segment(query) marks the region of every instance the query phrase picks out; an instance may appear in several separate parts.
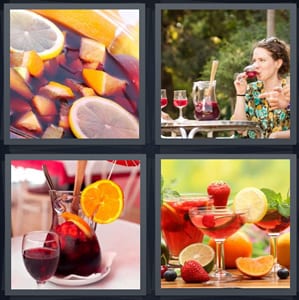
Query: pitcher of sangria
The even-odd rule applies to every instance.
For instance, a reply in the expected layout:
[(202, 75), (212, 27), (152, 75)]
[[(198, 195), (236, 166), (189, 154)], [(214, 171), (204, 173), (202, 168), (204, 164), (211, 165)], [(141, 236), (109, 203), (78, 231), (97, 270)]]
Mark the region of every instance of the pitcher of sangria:
[(78, 215), (71, 212), (71, 205), (74, 197), (80, 197), (80, 195), (76, 196), (73, 195), (73, 191), (63, 191), (49, 190), (52, 207), (52, 221), (51, 230), (55, 232), (59, 235), (60, 249), (60, 255), (57, 269), (55, 275), (58, 276), (66, 276), (72, 274), (83, 276), (87, 276), (93, 273), (97, 273), (100, 271), (101, 257), (101, 250), (99, 242), (95, 233), (95, 223), (84, 215), (79, 207)]
[(194, 109), (194, 118), (197, 120), (216, 120), (220, 118), (220, 111), (218, 103), (216, 99), (216, 91), (215, 93), (216, 85), (216, 80), (212, 81), (213, 82), (207, 81), (198, 81), (193, 83), (192, 95), (193, 99)]

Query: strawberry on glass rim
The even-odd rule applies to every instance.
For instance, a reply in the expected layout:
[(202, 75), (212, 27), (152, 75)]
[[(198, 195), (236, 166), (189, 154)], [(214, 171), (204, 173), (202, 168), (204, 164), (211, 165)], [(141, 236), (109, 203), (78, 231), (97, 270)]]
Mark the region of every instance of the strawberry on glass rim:
[(207, 188), (207, 193), (214, 198), (214, 206), (218, 206), (225, 207), (227, 204), (228, 199), (231, 190), (229, 185), (226, 182), (222, 181), (215, 181), (211, 183), (210, 183)]

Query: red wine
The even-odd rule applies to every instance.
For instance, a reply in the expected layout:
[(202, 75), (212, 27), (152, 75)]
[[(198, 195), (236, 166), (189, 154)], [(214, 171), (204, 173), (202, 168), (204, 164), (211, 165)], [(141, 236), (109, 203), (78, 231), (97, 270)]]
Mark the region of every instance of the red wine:
[(188, 102), (188, 99), (174, 99), (174, 106), (177, 107), (183, 107), (187, 106)]
[(195, 119), (200, 120), (215, 120), (219, 119), (220, 115), (220, 112), (219, 107), (217, 102), (213, 101), (211, 101), (208, 106), (209, 109), (203, 110), (203, 103), (201, 102), (197, 103), (195, 107), (194, 114)]
[(160, 101), (161, 108), (165, 108), (163, 107), (167, 106), (168, 103), (167, 98), (161, 98)]
[(51, 277), (55, 273), (58, 263), (59, 257), (58, 253), (55, 249), (45, 248), (36, 248), (28, 249), (23, 252), (23, 256), (25, 267), (32, 277), (38, 281), (45, 281)]

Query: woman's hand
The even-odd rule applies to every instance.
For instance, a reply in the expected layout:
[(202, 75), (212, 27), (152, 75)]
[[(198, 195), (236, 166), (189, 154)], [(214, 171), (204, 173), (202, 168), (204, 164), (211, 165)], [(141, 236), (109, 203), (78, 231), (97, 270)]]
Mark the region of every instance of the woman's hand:
[(269, 104), (271, 110), (278, 109), (283, 109), (287, 108), (290, 103), (290, 86), (286, 86), (283, 88), (278, 87), (273, 89), (273, 91), (269, 92), (261, 93), (259, 97), (262, 98), (266, 98)]
[(236, 77), (235, 82), (234, 80), (234, 85), (236, 90), (236, 94), (244, 94), (246, 93), (247, 85), (247, 80), (246, 80), (248, 76), (247, 76), (245, 72), (241, 73), (239, 73)]

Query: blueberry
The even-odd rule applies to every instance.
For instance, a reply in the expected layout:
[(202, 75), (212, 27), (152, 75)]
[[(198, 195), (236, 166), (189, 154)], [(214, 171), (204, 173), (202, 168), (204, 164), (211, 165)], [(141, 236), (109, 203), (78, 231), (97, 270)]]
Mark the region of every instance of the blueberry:
[(174, 281), (177, 277), (177, 272), (176, 274), (175, 270), (169, 269), (166, 271), (165, 271), (164, 275), (164, 279), (167, 281)]
[(289, 275), (289, 273), (288, 269), (284, 268), (280, 269), (277, 271), (278, 278), (279, 277), (281, 279), (287, 279)]

